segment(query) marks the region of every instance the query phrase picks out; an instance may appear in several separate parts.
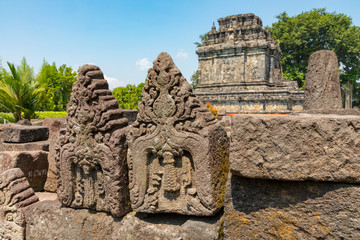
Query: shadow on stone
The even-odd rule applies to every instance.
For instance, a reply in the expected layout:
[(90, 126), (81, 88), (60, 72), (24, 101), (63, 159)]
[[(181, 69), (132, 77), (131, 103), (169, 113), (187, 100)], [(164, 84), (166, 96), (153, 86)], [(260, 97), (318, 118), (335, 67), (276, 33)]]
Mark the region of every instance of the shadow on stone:
[(202, 217), (185, 215), (168, 213), (155, 214), (147, 213), (136, 213), (135, 216), (136, 217), (148, 223), (155, 224), (177, 225), (179, 226), (183, 225), (188, 221), (190, 220), (194, 222), (205, 222), (209, 224), (215, 224), (222, 217), (223, 213), (223, 209), (220, 210), (215, 216), (209, 217)]
[(233, 208), (238, 211), (244, 212), (246, 214), (250, 214), (254, 212), (257, 212), (263, 209), (272, 208), (283, 209), (299, 203), (304, 203), (309, 200), (324, 197), (324, 195), (332, 195), (336, 190), (354, 187), (354, 185), (341, 183), (319, 182), (306, 181), (300, 182), (292, 182), (275, 180), (253, 179), (248, 179), (233, 175), (231, 178), (231, 191)]

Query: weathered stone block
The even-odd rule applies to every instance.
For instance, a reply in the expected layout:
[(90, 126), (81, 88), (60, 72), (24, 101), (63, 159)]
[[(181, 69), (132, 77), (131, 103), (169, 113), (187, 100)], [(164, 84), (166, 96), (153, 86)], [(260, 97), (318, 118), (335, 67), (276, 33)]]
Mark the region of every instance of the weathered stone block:
[(44, 191), (44, 185), (46, 180), (48, 168), (48, 164), (47, 153), (43, 151), (0, 151), (0, 173), (12, 168), (20, 168), (24, 174), (28, 181), (31, 187), (36, 191)]
[(308, 63), (308, 68), (305, 81), (305, 92), (304, 110), (321, 109), (342, 109), (342, 101), (340, 85), (339, 70), (339, 66), (337, 57), (334, 51), (327, 50), (315, 51), (309, 58)]
[(38, 199), (33, 190), (30, 186), (22, 171), (18, 168), (13, 168), (1, 173), (0, 176), (0, 239), (23, 240), (25, 236), (25, 222), (24, 211), (31, 205), (37, 202)]
[(360, 117), (356, 116), (314, 115), (288, 116), (270, 115), (238, 115), (232, 117), (232, 137), (230, 159), (230, 169), (233, 174), (249, 178), (271, 179), (295, 181), (309, 180), (360, 183)]
[(38, 151), (40, 150), (49, 152), (49, 141), (45, 140), (46, 141), (41, 141), (25, 143), (8, 143), (2, 142), (2, 138), (0, 135), (0, 151)]
[(75, 208), (85, 208), (108, 212), (118, 217), (125, 215), (130, 209), (128, 186), (128, 176), (126, 160), (127, 147), (126, 142), (126, 136), (128, 121), (122, 115), (122, 110), (118, 108), (118, 104), (108, 88), (108, 84), (99, 68), (92, 65), (84, 65), (79, 71), (78, 80), (74, 83), (70, 100), (67, 109), (68, 113), (66, 125), (66, 129), (60, 131), (59, 145), (56, 149), (56, 164), (58, 171), (57, 193), (62, 204)]
[(271, 180), (247, 179), (233, 175), (228, 183), (226, 193), (226, 200), (224, 218), (224, 227), (225, 239), (233, 240), (244, 239), (265, 239), (269, 240), (274, 239), (282, 239), (286, 240), (297, 239), (360, 239), (360, 204), (358, 200), (360, 196), (360, 186), (351, 184), (324, 182), (314, 182), (310, 181), (300, 182), (292, 182)]
[(123, 113), (124, 117), (128, 119), (128, 124), (130, 125), (134, 122), (136, 121), (136, 116), (137, 118), (138, 111), (134, 110), (131, 110), (123, 109)]
[(47, 140), (49, 135), (49, 130), (47, 127), (37, 126), (32, 126), (20, 125), (18, 126), (14, 125), (9, 127), (5, 127), (3, 130), (3, 140), (4, 142), (15, 143), (23, 143), (39, 141), (43, 140)]
[(229, 140), (223, 127), (218, 124), (215, 118), (192, 92), (191, 86), (184, 78), (167, 53), (161, 53), (155, 61), (153, 68), (149, 70), (148, 75), (142, 95), (142, 100), (139, 104), (139, 111), (136, 122), (132, 124), (128, 138), (129, 147), (128, 160), (130, 183), (130, 192), (132, 207), (135, 211), (153, 213), (161, 212), (176, 213), (191, 215), (213, 215), (223, 206), (224, 186), (227, 177)]
[(96, 212), (83, 209), (73, 209), (62, 206), (58, 201), (45, 201), (32, 206), (26, 214), (26, 240), (50, 239), (76, 240), (96, 240), (111, 239), (116, 240), (120, 239), (133, 240), (141, 239), (148, 240), (160, 239), (207, 240), (214, 240), (221, 239), (223, 222), (222, 214), (218, 214), (213, 217), (196, 217), (184, 216), (173, 214), (159, 214), (149, 215), (130, 213), (120, 219), (102, 212)]
[(49, 140), (48, 140), (50, 144), (49, 152), (48, 156), (49, 168), (47, 175), (47, 179), (44, 188), (45, 191), (54, 192), (56, 192), (56, 169), (55, 156), (56, 154), (55, 147), (58, 143), (59, 132), (61, 128), (65, 128), (66, 126), (66, 117), (61, 117), (59, 118), (48, 118), (44, 119), (43, 124), (43, 126), (45, 126), (49, 128)]

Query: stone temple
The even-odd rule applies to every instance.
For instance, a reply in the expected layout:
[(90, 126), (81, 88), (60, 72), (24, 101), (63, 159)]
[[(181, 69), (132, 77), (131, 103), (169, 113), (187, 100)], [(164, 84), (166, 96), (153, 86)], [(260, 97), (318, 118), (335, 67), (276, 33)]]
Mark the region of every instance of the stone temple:
[(296, 82), (284, 80), (281, 75), (280, 64), (282, 52), (279, 46), (271, 37), (270, 32), (262, 27), (262, 22), (260, 18), (251, 13), (249, 14), (240, 14), (218, 19), (219, 29), (217, 30), (214, 23), (210, 32), (206, 33), (206, 38), (203, 42), (202, 46), (198, 48), (197, 52), (199, 60), (199, 82), (195, 91), (196, 94), (204, 103), (209, 102), (220, 110), (223, 109), (228, 113), (244, 112), (271, 113), (286, 113), (302, 110), (304, 98), (303, 91), (299, 90)]

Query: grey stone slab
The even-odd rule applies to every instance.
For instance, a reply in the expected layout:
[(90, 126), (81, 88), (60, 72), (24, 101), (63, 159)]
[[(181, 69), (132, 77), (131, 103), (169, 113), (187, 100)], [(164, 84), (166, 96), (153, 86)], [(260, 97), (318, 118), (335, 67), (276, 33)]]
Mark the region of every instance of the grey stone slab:
[(302, 181), (306, 180), (360, 183), (360, 117), (356, 116), (321, 115), (302, 115), (298, 116), (270, 115), (237, 115), (232, 117), (232, 138), (230, 150), (230, 169), (233, 174), (249, 178), (272, 179), (291, 181)]
[(116, 218), (103, 212), (96, 212), (85, 209), (74, 209), (62, 206), (57, 200), (50, 201), (48, 200), (37, 204), (31, 207), (26, 213), (26, 240), (50, 239), (76, 240), (96, 240), (111, 239), (116, 240), (120, 239), (133, 240), (142, 239), (146, 240), (163, 239), (173, 240), (175, 239), (188, 240), (192, 239), (197, 240), (213, 240), (222, 238), (223, 225), (222, 212), (213, 217), (194, 217), (171, 214), (137, 214), (134, 212), (129, 213), (122, 218)]

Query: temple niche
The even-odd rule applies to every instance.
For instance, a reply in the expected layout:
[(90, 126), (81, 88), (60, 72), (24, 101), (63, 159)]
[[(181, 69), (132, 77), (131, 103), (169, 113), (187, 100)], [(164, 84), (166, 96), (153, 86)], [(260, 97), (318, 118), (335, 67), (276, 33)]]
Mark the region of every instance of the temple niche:
[(129, 210), (128, 176), (126, 161), (126, 154), (127, 150), (126, 139), (128, 121), (123, 115), (122, 110), (118, 108), (118, 104), (108, 88), (108, 84), (99, 68), (92, 65), (83, 65), (79, 72), (78, 80), (74, 83), (70, 100), (67, 109), (68, 113), (66, 129), (60, 130), (59, 144), (56, 149), (56, 162), (58, 170), (57, 189), (59, 199), (62, 204), (75, 208), (85, 208), (108, 212), (117, 217), (124, 216)]
[(138, 212), (157, 213), (164, 212), (190, 215), (207, 216), (214, 215), (224, 204), (224, 185), (227, 179), (229, 146), (229, 140), (223, 127), (219, 125), (214, 117), (195, 95), (192, 91), (191, 86), (185, 79), (168, 54), (163, 51), (154, 62), (153, 68), (149, 70), (147, 78), (142, 94), (142, 100), (139, 104), (139, 111), (136, 122), (131, 125), (128, 137), (129, 148), (128, 152), (129, 182), (130, 196), (133, 210)]
[(218, 19), (219, 29), (213, 24), (211, 31), (207, 33), (202, 45), (197, 51), (199, 62), (199, 82), (195, 91), (196, 94), (204, 103), (209, 102), (219, 109), (223, 109), (229, 113), (243, 112), (270, 113), (288, 113), (292, 111), (301, 111), (304, 99), (303, 91), (299, 90), (296, 82), (284, 80), (280, 71), (281, 51), (279, 45), (272, 39), (269, 31), (263, 28), (261, 19), (253, 14), (241, 14)]

